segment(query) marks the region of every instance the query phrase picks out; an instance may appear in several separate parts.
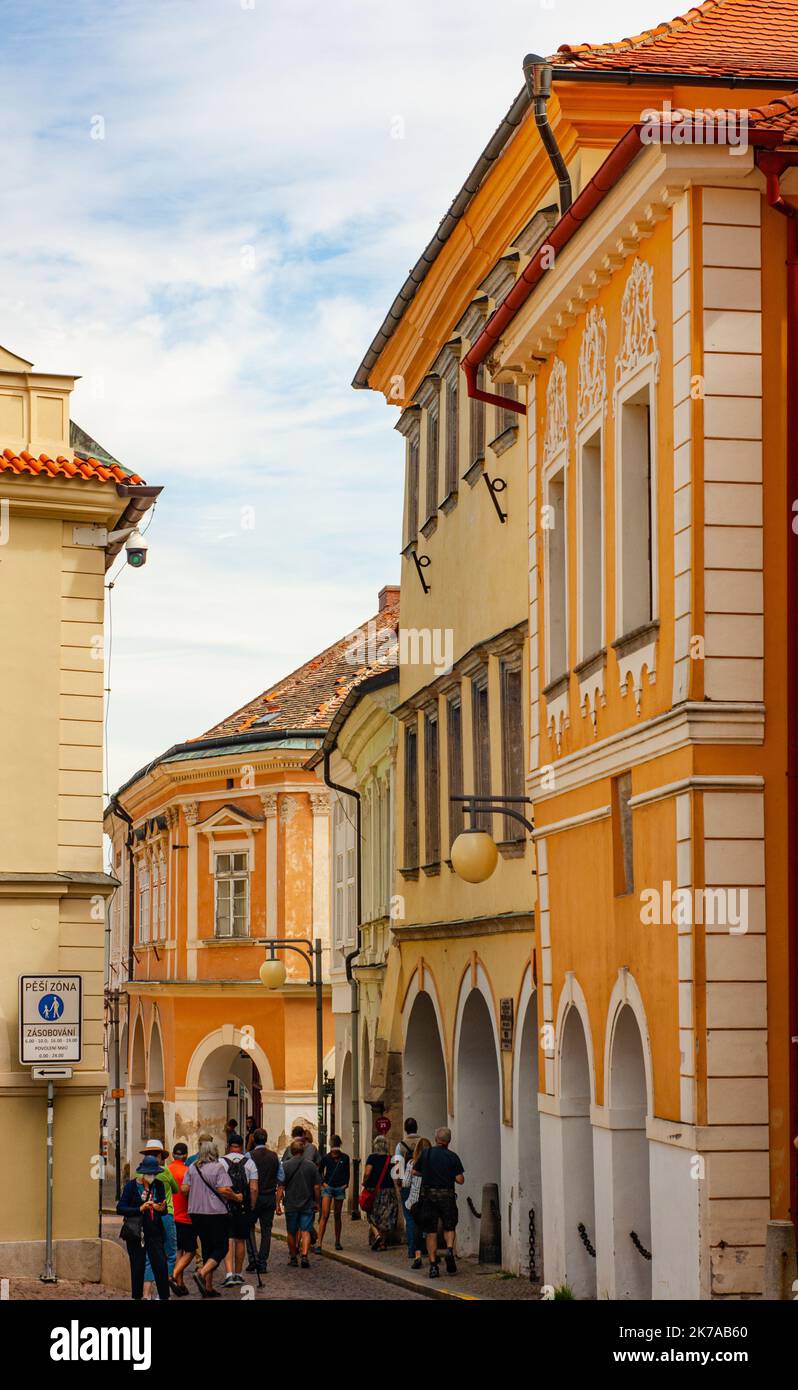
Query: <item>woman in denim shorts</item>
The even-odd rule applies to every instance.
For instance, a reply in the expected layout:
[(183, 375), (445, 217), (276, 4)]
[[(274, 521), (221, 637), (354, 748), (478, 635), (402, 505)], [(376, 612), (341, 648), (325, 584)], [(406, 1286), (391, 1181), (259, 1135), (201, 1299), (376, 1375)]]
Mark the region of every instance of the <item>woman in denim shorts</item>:
[(321, 1168), (322, 1187), (321, 1191), (322, 1205), (317, 1244), (314, 1248), (314, 1253), (321, 1254), (323, 1240), (331, 1210), (334, 1212), (335, 1250), (341, 1250), (342, 1210), (350, 1178), (350, 1160), (348, 1155), (342, 1152), (340, 1136), (332, 1136), (330, 1149), (322, 1161)]

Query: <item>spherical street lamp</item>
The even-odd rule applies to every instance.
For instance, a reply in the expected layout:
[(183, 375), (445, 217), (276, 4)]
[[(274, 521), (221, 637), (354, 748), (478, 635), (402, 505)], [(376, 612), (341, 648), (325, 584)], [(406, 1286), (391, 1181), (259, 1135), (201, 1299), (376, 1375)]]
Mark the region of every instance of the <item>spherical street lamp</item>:
[(472, 828), (464, 831), (456, 838), (451, 849), (451, 862), (456, 873), (465, 881), (476, 884), (486, 881), (494, 871), (498, 860), (498, 849), (491, 835), (486, 832)]
[(259, 974), (262, 983), (266, 989), (276, 989), (282, 987), (286, 979), (286, 967), (284, 962), (278, 958), (272, 957), (265, 960), (260, 967)]

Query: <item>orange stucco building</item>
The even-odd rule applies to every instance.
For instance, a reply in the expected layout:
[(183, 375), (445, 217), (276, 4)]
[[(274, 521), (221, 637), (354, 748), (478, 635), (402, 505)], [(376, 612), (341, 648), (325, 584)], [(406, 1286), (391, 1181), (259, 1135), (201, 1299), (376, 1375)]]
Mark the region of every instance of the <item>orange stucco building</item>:
[[(789, 466), (798, 442), (788, 429), (797, 311), (794, 220), (798, 6), (790, 0), (708, 0), (682, 17), (620, 44), (570, 47), (524, 64), (528, 80), (398, 297), (354, 379), (417, 415), (420, 439), (429, 440), (430, 393), (424, 379), (453, 332), (471, 406), (506, 412), (509, 393), (526, 451), (521, 473), (490, 444), (482, 462), (486, 472), (501, 468), (509, 507), (523, 486), (528, 513), (528, 794), (533, 805), (536, 873), (535, 964), (539, 1084), (519, 1093), (520, 1124), (531, 1114), (540, 1138), (534, 1203), (547, 1285), (567, 1284), (579, 1297), (683, 1299), (788, 1295), (774, 1287), (794, 1260), (796, 1092), (796, 896), (787, 883), (796, 809), (788, 805), (789, 700), (797, 674), (788, 665)], [(469, 549), (455, 551), (450, 518), (444, 514), (424, 547), (430, 574), (443, 556), (470, 577)], [(503, 1134), (502, 1219), (517, 1181)], [(402, 585), (417, 586), (413, 546), (407, 546)], [(419, 462), (410, 442), (407, 454), (408, 494)], [(476, 409), (460, 417), (475, 438)], [(484, 579), (506, 580), (498, 563)]]
[(324, 1065), (333, 1073), (334, 1053), (330, 995), (329, 793), (319, 774), (303, 767), (357, 677), (361, 660), (357, 643), (347, 636), (197, 739), (172, 747), (129, 780), (109, 803), (105, 820), (114, 869), (122, 885), (115, 899), (111, 929), (111, 1074), (115, 1069), (114, 996), (118, 994), (121, 1109), (119, 1143), (128, 1162), (148, 1136), (193, 1141), (205, 1129), (221, 1141), (225, 1120), (253, 1115), (278, 1145), (298, 1120), (316, 1130), (316, 999), (306, 962), (290, 949), (281, 953), (288, 973), (283, 987), (266, 991), (258, 976), (270, 939), (321, 940), (323, 949)]

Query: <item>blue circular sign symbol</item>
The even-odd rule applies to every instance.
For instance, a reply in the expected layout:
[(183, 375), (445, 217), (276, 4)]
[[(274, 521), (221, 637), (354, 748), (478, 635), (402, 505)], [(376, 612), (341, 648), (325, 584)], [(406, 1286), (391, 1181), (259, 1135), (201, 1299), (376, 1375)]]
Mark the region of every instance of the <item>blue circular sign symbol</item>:
[(38, 1012), (42, 1018), (49, 1021), (53, 1021), (60, 1018), (64, 1010), (64, 1004), (62, 998), (58, 995), (50, 993), (44, 996), (38, 1003)]

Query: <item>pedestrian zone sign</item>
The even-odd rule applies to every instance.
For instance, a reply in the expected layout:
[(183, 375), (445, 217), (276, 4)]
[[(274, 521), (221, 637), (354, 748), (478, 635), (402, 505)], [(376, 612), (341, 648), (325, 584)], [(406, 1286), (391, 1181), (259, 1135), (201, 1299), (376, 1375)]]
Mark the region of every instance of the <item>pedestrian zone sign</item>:
[(19, 978), (19, 1048), (20, 1064), (25, 1065), (52, 1062), (80, 1062), (82, 1046), (82, 977), (78, 974), (53, 973), (44, 975), (24, 975)]

